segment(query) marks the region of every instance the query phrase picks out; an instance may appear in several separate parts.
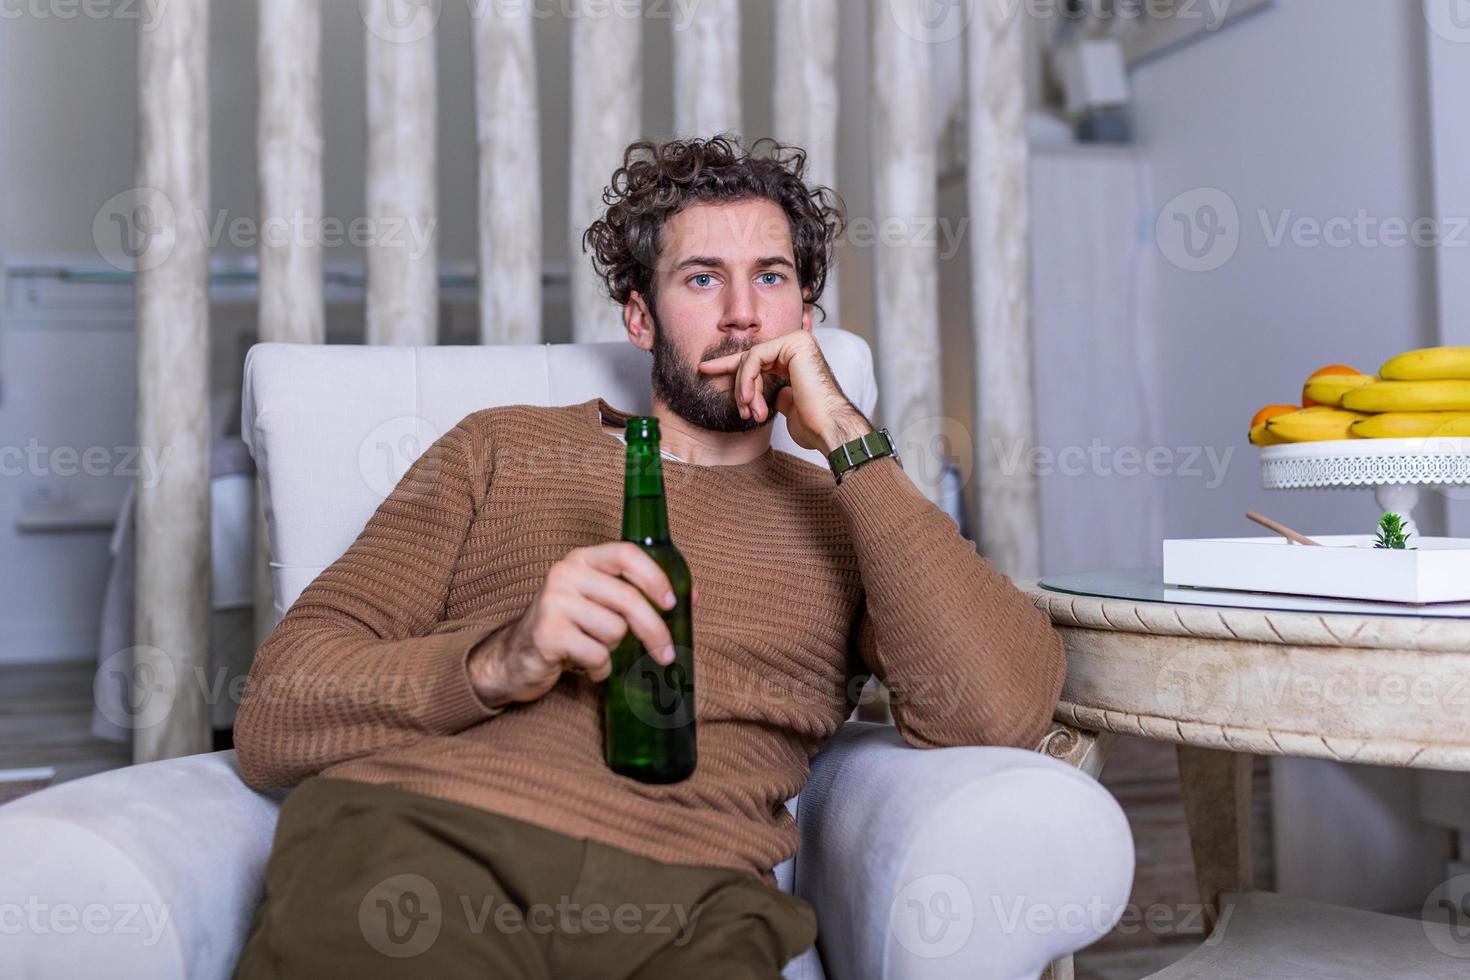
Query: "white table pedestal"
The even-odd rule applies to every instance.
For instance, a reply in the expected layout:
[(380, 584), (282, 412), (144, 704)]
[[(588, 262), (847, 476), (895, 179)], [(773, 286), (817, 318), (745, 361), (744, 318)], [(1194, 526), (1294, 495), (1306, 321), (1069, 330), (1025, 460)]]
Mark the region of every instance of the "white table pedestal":
[(1337, 440), (1263, 447), (1260, 452), (1262, 486), (1267, 489), (1325, 488), (1373, 488), (1379, 511), (1399, 514), (1411, 535), (1419, 535), (1412, 516), (1422, 487), (1470, 485), (1470, 438), (1445, 438)]

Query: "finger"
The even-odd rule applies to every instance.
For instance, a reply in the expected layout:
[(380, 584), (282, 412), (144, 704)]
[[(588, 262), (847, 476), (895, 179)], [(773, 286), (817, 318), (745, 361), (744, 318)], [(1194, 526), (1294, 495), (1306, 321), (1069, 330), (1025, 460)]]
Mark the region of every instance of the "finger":
[[(766, 372), (758, 377), (754, 387), (754, 414), (757, 421), (765, 422), (771, 415), (773, 410), (771, 401), (767, 397), (768, 384), (766, 379), (785, 380), (774, 372)], [(790, 389), (788, 384), (777, 389), (776, 395), (779, 399), (780, 392)]]
[(618, 612), (604, 604), (582, 595), (568, 598), (561, 610), (567, 619), (577, 630), (610, 649), (618, 644), (628, 632), (628, 623)]
[(746, 359), (741, 363), (737, 380), (743, 402), (748, 408), (752, 405), (756, 396), (761, 373), (767, 364), (773, 351), (769, 349), (761, 350), (762, 345), (758, 345), (746, 352)]
[(612, 576), (622, 576), (642, 590), (655, 604), (665, 609), (672, 609), (675, 603), (668, 600), (674, 589), (665, 571), (645, 552), (634, 543), (625, 541), (616, 541), (581, 549), (581, 557), (586, 565)]
[(715, 374), (730, 373), (738, 363), (738, 358), (742, 352), (738, 352), (699, 362), (698, 368), (707, 373)]
[(735, 372), (732, 384), (732, 394), (741, 418), (748, 418), (750, 412), (745, 393), (746, 386), (745, 377), (746, 367), (749, 362), (748, 355), (742, 355)]
[(790, 386), (785, 386), (778, 391), (776, 397), (776, 410), (784, 415), (791, 415), (794, 404), (794, 392)]
[(753, 417), (762, 369), (766, 366), (769, 349), (761, 351), (762, 344), (748, 350), (736, 374), (735, 389), (737, 396), (737, 403), (741, 409), (742, 417)]
[(770, 405), (766, 397), (766, 377), (789, 381), (790, 373), (788, 366), (790, 351), (788, 347), (775, 341), (751, 349), (751, 353), (761, 351), (757, 362), (743, 367), (744, 373), (737, 380), (737, 389), (742, 392), (744, 401), (758, 420), (764, 421), (770, 414)]
[(769, 407), (764, 395), (764, 386), (758, 380), (755, 386), (754, 413), (757, 421), (764, 421), (769, 414)]
[(667, 649), (673, 642), (670, 630), (660, 614), (638, 590), (621, 579), (605, 574), (592, 574), (581, 584), (581, 595), (610, 609), (626, 623), (625, 632), (630, 631), (659, 662), (664, 663), (670, 659)]
[(564, 640), (562, 651), (562, 669), (584, 672), (590, 681), (599, 682), (606, 680), (611, 672), (610, 649), (599, 641), (573, 628)]

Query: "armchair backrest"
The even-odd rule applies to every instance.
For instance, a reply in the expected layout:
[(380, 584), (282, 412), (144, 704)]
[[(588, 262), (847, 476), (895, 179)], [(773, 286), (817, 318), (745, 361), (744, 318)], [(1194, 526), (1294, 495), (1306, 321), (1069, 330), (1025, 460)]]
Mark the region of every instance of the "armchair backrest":
[[(244, 370), (241, 433), (255, 459), (270, 548), (276, 622), (310, 582), (347, 549), (407, 469), (430, 444), (467, 415), (484, 408), (518, 404), (552, 406), (576, 404), (600, 396), (618, 408), (639, 413), (651, 412), (651, 356), (626, 341), (607, 343), (416, 347), (261, 343), (249, 349)], [(815, 337), (845, 394), (869, 417), (878, 397), (870, 346), (859, 336), (836, 328), (816, 327)], [(820, 453), (797, 447), (779, 413), (773, 423), (773, 447), (825, 465)]]

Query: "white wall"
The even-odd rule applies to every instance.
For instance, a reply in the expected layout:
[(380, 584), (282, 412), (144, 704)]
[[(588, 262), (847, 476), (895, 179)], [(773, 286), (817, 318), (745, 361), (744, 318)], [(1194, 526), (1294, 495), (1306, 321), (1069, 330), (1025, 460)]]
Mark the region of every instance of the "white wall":
[[(1258, 213), (1275, 223), (1284, 213), (1322, 221), (1359, 215), (1406, 220), (1431, 215), (1423, 21), (1416, 3), (1343, 3), (1338, 0), (1283, 0), (1275, 8), (1139, 69), (1134, 76), (1138, 137), (1155, 176), (1154, 195), (1167, 223), (1175, 196), (1205, 187), (1222, 189), (1239, 209), (1238, 250), (1220, 269), (1186, 272), (1161, 256), (1155, 301), (1163, 358), (1163, 429), (1166, 445), (1237, 446), (1225, 483), (1212, 492), (1193, 480), (1173, 480), (1167, 490), (1166, 532), (1171, 536), (1252, 533), (1242, 514), (1251, 507), (1307, 532), (1369, 531), (1377, 515), (1367, 492), (1266, 492), (1259, 489), (1259, 468), (1245, 438), (1249, 418), (1262, 404), (1297, 401), (1303, 378), (1318, 366), (1341, 361), (1370, 372), (1395, 353), (1434, 342), (1433, 254), (1412, 246), (1400, 248), (1271, 246)], [(1437, 516), (1423, 514), (1426, 534), (1437, 526)], [(1204, 199), (1196, 196), (1182, 209), (1191, 213)]]
[[(1219, 261), (1237, 241), (1235, 254), (1213, 271), (1184, 271), (1176, 247), (1160, 248), (1155, 306), (1163, 360), (1164, 444), (1237, 447), (1226, 480), (1213, 492), (1198, 481), (1171, 480), (1165, 490), (1167, 535), (1253, 534), (1242, 515), (1250, 507), (1309, 533), (1367, 532), (1377, 516), (1367, 491), (1261, 491), (1256, 454), (1245, 440), (1248, 417), (1262, 404), (1296, 401), (1303, 378), (1318, 366), (1343, 361), (1370, 373), (1397, 352), (1436, 342), (1435, 255), (1422, 247), (1372, 247), (1354, 231), (1350, 247), (1272, 245), (1259, 214), (1273, 227), (1283, 217), (1412, 220), (1432, 215), (1424, 26), (1418, 3), (1344, 3), (1339, 0), (1282, 0), (1275, 8), (1139, 69), (1134, 76), (1138, 130), (1165, 223), (1210, 201), (1199, 189), (1219, 188), (1239, 211), (1239, 220), (1200, 261)], [(1415, 907), (1440, 879), (1446, 836), (1418, 820), (1413, 772), (1278, 759), (1274, 775), (1278, 884), (1283, 892), (1366, 907)], [(1442, 499), (1430, 494), (1430, 507), (1416, 515), (1427, 534), (1442, 526)]]

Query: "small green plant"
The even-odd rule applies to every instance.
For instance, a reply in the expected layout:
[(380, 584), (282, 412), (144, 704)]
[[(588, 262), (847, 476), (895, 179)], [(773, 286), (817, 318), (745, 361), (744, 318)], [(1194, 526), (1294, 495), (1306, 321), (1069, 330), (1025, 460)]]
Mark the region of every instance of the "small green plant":
[(1411, 535), (1405, 531), (1402, 518), (1397, 513), (1385, 512), (1378, 525), (1378, 530), (1374, 548), (1389, 549), (1406, 549), (1408, 539)]

